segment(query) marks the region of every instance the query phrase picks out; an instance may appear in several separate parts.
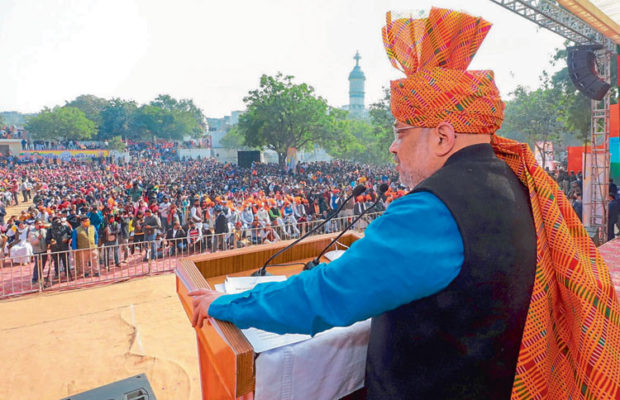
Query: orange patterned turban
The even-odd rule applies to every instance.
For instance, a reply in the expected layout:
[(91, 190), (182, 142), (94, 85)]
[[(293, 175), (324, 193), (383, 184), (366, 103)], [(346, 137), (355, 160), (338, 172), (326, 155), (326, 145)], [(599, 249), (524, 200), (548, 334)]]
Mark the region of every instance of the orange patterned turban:
[[(537, 264), (534, 284), (521, 344), (512, 392), (511, 399), (563, 399), (620, 399), (620, 306), (606, 264), (561, 189), (538, 164), (528, 145), (493, 135), (491, 144), (497, 157), (504, 160), (528, 190), (537, 237)], [(464, 71), (491, 26), (487, 21), (450, 10), (432, 9), (427, 19), (400, 19), (392, 21), (389, 12), (383, 34), (386, 49), (392, 64), (406, 74), (407, 78), (392, 82), (392, 113), (397, 120), (417, 127), (434, 127), (443, 121), (451, 122), (459, 133), (494, 133), (501, 125), (504, 107), (499, 97), (490, 71)]]
[(415, 19), (405, 18), (392, 20), (391, 13), (387, 12), (387, 22), (382, 31), (384, 44), (388, 56), (393, 66), (406, 74), (405, 78), (391, 82), (391, 106), (394, 117), (400, 121), (416, 127), (435, 127), (442, 122), (450, 122), (458, 133), (482, 133), (491, 134), (500, 128), (503, 118), (504, 105), (494, 82), (494, 75), (492, 71), (466, 71), (468, 66), (491, 27), (490, 23), (482, 19), (451, 10), (433, 8), (428, 18)]

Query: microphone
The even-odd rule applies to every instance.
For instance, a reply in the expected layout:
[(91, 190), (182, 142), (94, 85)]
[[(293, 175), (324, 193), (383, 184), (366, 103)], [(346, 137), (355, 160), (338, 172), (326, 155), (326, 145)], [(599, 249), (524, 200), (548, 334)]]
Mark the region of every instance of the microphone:
[(280, 250), (273, 255), (264, 263), (262, 267), (250, 276), (260, 276), (271, 275), (266, 270), (269, 263), (279, 255), (283, 253), (309, 236), (323, 226), (337, 215), (348, 201), (352, 198), (358, 196), (366, 190), (366, 187), (362, 185), (358, 185), (353, 189), (352, 193), (335, 211), (329, 218), (327, 218), (317, 226), (289, 245)]
[(338, 241), (340, 237), (354, 225), (360, 219), (367, 213), (375, 207), (384, 195), (384, 193), (388, 190), (389, 186), (383, 182), (379, 189), (379, 193), (376, 200), (370, 207), (365, 210), (358, 216), (349, 224), (345, 228), (342, 232), (327, 245), (316, 258), (310, 261), (304, 266), (304, 270), (309, 270), (315, 267), (320, 264), (320, 259), (323, 255), (332, 245)]

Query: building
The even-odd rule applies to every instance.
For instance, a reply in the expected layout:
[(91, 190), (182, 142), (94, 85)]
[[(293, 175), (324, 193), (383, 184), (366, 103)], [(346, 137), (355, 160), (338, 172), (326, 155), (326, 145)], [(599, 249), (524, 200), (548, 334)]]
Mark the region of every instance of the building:
[(243, 111), (232, 111), (231, 115), (220, 118), (207, 118), (207, 120), (211, 144), (211, 156), (222, 162), (228, 162), (237, 163), (237, 149), (226, 148), (226, 147), (222, 145), (221, 141), (231, 128), (239, 122), (239, 117)]
[(368, 117), (368, 113), (365, 107), (365, 76), (359, 65), (359, 61), (361, 57), (358, 50), (354, 57), (356, 64), (350, 73), (348, 78), (349, 82), (349, 104), (347, 108), (351, 118), (361, 119), (365, 119)]
[(15, 156), (19, 155), (22, 151), (23, 147), (22, 146), (22, 139), (0, 139), (0, 156), (7, 156), (11, 155)]

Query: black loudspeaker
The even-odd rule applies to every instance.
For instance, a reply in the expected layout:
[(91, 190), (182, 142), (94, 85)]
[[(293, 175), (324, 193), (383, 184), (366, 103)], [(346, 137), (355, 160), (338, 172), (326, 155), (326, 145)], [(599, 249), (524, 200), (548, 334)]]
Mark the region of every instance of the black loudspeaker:
[(252, 162), (260, 162), (260, 151), (238, 151), (238, 166), (244, 168), (250, 168), (251, 166)]
[(129, 378), (78, 394), (61, 399), (62, 400), (156, 400), (151, 387), (145, 375), (138, 375)]
[(569, 75), (576, 88), (586, 96), (591, 99), (602, 100), (605, 95), (610, 88), (610, 85), (601, 79), (596, 73), (595, 61), (596, 57), (594, 51), (602, 49), (602, 45), (581, 45), (567, 48), (568, 52), (568, 69)]

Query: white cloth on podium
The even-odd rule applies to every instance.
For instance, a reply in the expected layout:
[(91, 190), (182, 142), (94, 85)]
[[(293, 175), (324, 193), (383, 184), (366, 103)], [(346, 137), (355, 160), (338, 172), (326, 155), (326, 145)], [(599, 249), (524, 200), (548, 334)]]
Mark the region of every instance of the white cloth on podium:
[(263, 352), (258, 355), (255, 363), (256, 375), (255, 400), (290, 400), (297, 399), (304, 400), (339, 399), (363, 387), (367, 349), (369, 339), (370, 319), (342, 328), (334, 328), (318, 334), (312, 339)]

